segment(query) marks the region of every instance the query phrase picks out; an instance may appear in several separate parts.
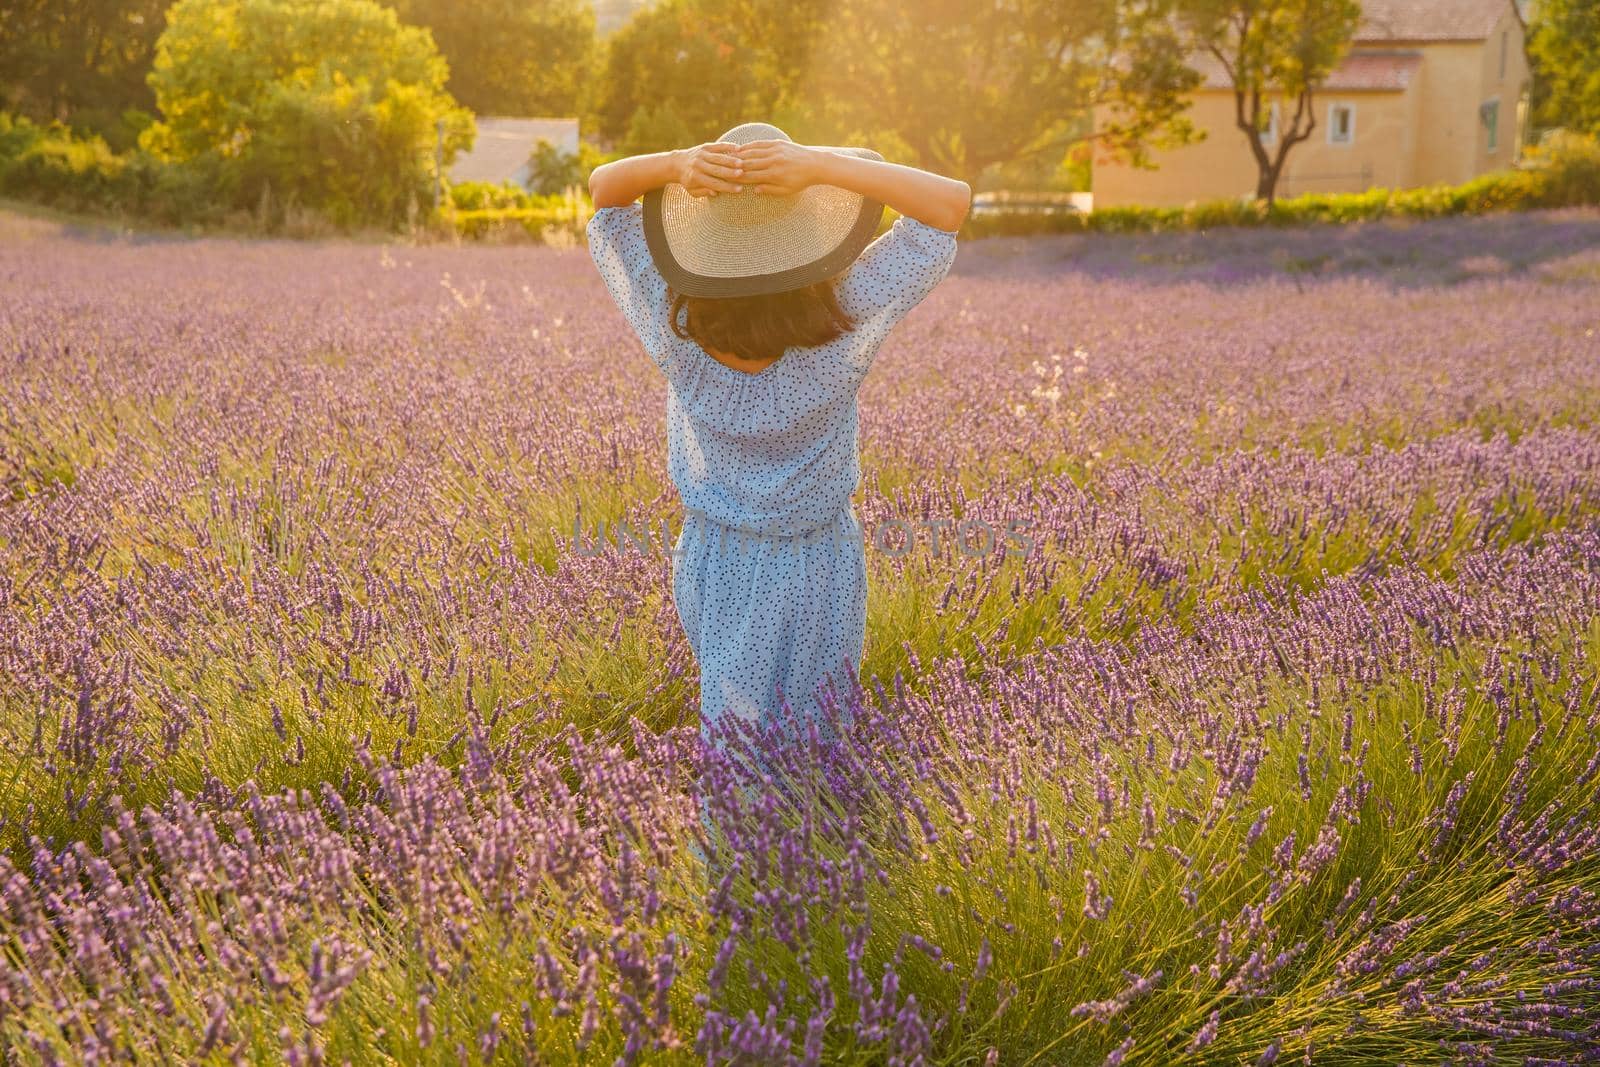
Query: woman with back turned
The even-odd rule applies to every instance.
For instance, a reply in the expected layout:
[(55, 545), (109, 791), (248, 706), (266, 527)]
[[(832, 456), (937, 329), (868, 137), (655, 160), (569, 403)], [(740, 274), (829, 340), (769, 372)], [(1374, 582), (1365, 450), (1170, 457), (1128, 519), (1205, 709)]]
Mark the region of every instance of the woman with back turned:
[[(829, 676), (841, 685), (859, 666), (865, 637), (866, 581), (863, 536), (850, 501), (859, 479), (856, 393), (888, 331), (944, 277), (956, 255), (956, 232), (967, 215), (971, 190), (960, 181), (885, 161), (870, 149), (800, 146), (770, 124), (748, 123), (733, 128), (712, 144), (618, 160), (595, 169), (589, 183), (597, 211), (587, 227), (591, 253), (606, 285), (666, 381), (669, 472), (687, 511), (672, 563), (676, 608), (701, 672), (701, 730), (730, 715), (805, 737), (808, 722), (827, 735), (817, 689)], [(885, 204), (903, 216), (874, 241)]]

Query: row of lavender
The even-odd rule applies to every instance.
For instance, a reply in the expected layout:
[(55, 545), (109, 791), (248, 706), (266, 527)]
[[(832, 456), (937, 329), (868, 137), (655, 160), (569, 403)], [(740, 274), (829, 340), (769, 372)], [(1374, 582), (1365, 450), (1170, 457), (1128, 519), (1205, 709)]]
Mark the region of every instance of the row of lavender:
[[(1130, 1062), (1579, 1057), (1599, 1053), (1591, 979), (1597, 934), (1595, 616), (1600, 459), (1595, 217), (1535, 216), (1515, 235), (1472, 220), (1369, 235), (1368, 250), (1405, 265), (1316, 279), (1275, 273), (1277, 235), (1237, 238), (1212, 278), (1156, 241), (1132, 277), (1115, 263), (1140, 242), (1080, 246), (1068, 267), (978, 250), (887, 346), (863, 396), (868, 482), (859, 510), (875, 533), (869, 691), (842, 694), (850, 742), (789, 765), (792, 781), (757, 787), (696, 744), (691, 661), (674, 624), (663, 554), (581, 548), (600, 520), (655, 527), (675, 512), (662, 471), (660, 393), (578, 257), (525, 249), (457, 251), (214, 243), (102, 246), (39, 232), (0, 252), (0, 367), (0, 837), (5, 849), (0, 1027), (9, 1046), (46, 1060), (606, 1061)], [(1031, 554), (975, 553), (937, 534), (967, 521), (1027, 530)], [(700, 801), (711, 805), (710, 877), (694, 848)]]
[[(506, 540), (465, 545), (423, 530), (404, 561), (358, 558), (378, 544), (318, 545), (297, 565), (262, 554), (239, 566), (276, 510), (323, 500), (283, 521), (328, 539), (339, 489), (320, 485), (309, 467), (279, 484), (212, 503), (207, 522), (184, 519), (196, 542), (163, 558), (155, 546), (124, 547), (134, 561), (121, 571), (110, 562), (122, 543), (88, 530), (71, 492), (48, 491), (13, 503), (0, 526), (17, 569), (0, 576), (0, 667), (6, 677), (9, 801), (0, 833), (7, 840), (92, 837), (114, 795), (137, 807), (178, 787), (191, 794), (252, 780), (265, 791), (363, 778), (354, 755), (366, 747), (401, 765), (429, 756), (452, 760), (461, 754), (465, 678), (496, 742), (517, 744), (553, 735), (567, 725), (615, 732), (636, 716), (658, 729), (692, 720), (693, 668), (671, 607), (669, 555), (586, 539), (583, 551), (565, 550), (552, 570), (517, 555)], [(1465, 432), (1366, 455), (1248, 454), (1176, 470), (1136, 463), (1109, 470), (1086, 491), (1063, 475), (1017, 486), (1001, 481), (977, 494), (938, 484), (889, 496), (868, 491), (860, 509), (872, 537), (873, 627), (867, 674), (891, 679), (921, 659), (1015, 654), (1076, 637), (1129, 637), (1154, 620), (1188, 629), (1203, 624), (1203, 612), (1314, 588), (1326, 575), (1375, 576), (1399, 564), (1448, 575), (1463, 551), (1508, 547), (1571, 525), (1586, 528), (1600, 510), (1600, 436), (1564, 427), (1483, 441)], [(999, 537), (975, 557), (961, 529), (1024, 530), (1030, 553)]]
[[(460, 766), (395, 768), (363, 751), (375, 790), (349, 801), (335, 783), (265, 796), (251, 784), (132, 812), (118, 806), (102, 838), (0, 862), (0, 923), (11, 946), (0, 980), (7, 1032), (46, 1059), (76, 1056), (361, 1062), (375, 1047), (400, 1060), (539, 1056), (553, 1062), (635, 1061), (646, 1055), (762, 1064), (861, 1055), (902, 1063), (977, 1057), (1054, 1062), (1258, 1060), (1312, 1054), (1391, 1061), (1423, 1056), (1473, 1062), (1592, 1056), (1600, 1029), (1600, 835), (1594, 616), (1600, 610), (1600, 537), (1559, 534), (1541, 549), (1465, 555), (1452, 582), (1403, 569), (1371, 586), (1340, 579), (1299, 605), (1209, 616), (1194, 634), (1153, 625), (1133, 642), (1074, 641), (968, 674), (956, 660), (929, 665), (925, 688), (843, 700), (853, 725), (843, 746), (800, 751), (733, 736), (726, 758), (707, 757), (688, 728), (599, 742), (570, 731), (544, 745), (495, 744), (474, 714)], [(683, 845), (697, 829), (696, 794), (711, 804), (711, 883)], [(750, 753), (776, 769), (778, 785), (752, 788), (732, 761)]]

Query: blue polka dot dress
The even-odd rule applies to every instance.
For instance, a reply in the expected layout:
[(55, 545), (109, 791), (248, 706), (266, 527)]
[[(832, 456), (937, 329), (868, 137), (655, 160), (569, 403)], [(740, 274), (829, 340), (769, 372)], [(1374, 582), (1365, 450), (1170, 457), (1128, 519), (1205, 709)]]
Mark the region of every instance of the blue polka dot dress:
[[(668, 468), (686, 510), (673, 558), (673, 596), (680, 620), (700, 669), (702, 727), (728, 714), (797, 731), (808, 716), (827, 734), (817, 705), (818, 688), (830, 675), (842, 687), (859, 666), (864, 644), (867, 591), (863, 534), (850, 502), (859, 481), (857, 390), (888, 331), (946, 275), (956, 255), (956, 235), (902, 216), (866, 249), (835, 285), (838, 301), (856, 328), (822, 347), (792, 349), (756, 374), (735, 370), (671, 331), (667, 286), (647, 250), (640, 205), (599, 209), (586, 227), (591, 254), (610, 293), (667, 381)], [(796, 717), (780, 718), (780, 694)]]

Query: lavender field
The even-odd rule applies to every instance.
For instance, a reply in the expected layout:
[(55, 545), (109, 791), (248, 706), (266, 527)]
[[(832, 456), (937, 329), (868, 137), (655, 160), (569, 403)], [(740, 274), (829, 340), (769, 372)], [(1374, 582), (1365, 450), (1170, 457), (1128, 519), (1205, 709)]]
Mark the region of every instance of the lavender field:
[[(672, 607), (668, 553), (593, 541), (600, 522), (677, 528), (678, 506), (665, 472), (664, 389), (580, 250), (119, 238), (0, 215), (0, 1042), (6, 1063), (994, 1064), (1567, 1063), (1600, 1061), (1600, 215), (1591, 211), (1349, 229), (979, 241), (886, 344), (862, 392), (862, 521), (874, 535), (865, 684), (833, 701), (846, 740), (800, 751), (742, 734), (711, 752), (699, 740), (692, 661)], [(959, 539), (980, 522), (1028, 530), (1031, 553)], [(754, 748), (779, 770), (774, 781), (751, 781), (736, 758)], [(719, 832), (700, 840), (703, 801)]]

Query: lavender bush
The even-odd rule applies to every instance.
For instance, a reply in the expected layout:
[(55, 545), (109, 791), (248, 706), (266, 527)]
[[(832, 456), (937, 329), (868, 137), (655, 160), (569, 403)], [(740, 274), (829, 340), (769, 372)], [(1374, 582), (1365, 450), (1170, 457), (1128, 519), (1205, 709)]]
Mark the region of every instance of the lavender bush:
[[(0, 1038), (9, 1062), (938, 1064), (1588, 1062), (1600, 1056), (1600, 215), (1570, 212), (1309, 234), (1287, 231), (977, 244), (885, 347), (863, 393), (864, 524), (914, 532), (915, 552), (868, 551), (873, 583), (865, 677), (830, 694), (831, 729), (786, 745), (776, 732), (700, 741), (690, 657), (671, 606), (669, 557), (615, 546), (575, 552), (573, 527), (676, 520), (661, 438), (663, 390), (578, 250), (118, 240), (0, 217)], [(1034, 551), (970, 553), (931, 532), (975, 520), (1026, 526)]]

